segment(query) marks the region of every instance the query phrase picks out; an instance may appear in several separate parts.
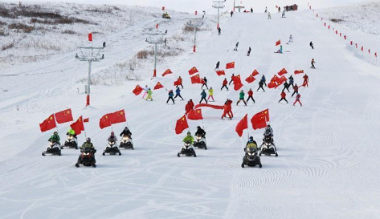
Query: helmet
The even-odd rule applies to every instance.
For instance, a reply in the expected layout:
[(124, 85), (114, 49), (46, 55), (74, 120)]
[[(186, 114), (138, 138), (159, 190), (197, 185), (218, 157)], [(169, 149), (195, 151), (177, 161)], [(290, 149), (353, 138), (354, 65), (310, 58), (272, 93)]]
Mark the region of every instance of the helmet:
[(253, 136), (250, 136), (249, 139), (249, 141), (253, 142)]
[(57, 135), (59, 133), (56, 131), (54, 131), (54, 134)]
[(87, 137), (86, 140), (87, 143), (90, 143), (91, 142), (91, 138)]
[(197, 129), (200, 129), (202, 127), (198, 126), (197, 125)]
[(111, 135), (112, 136), (114, 136), (114, 132), (112, 130)]
[(189, 130), (187, 133), (188, 136), (191, 136), (191, 132)]

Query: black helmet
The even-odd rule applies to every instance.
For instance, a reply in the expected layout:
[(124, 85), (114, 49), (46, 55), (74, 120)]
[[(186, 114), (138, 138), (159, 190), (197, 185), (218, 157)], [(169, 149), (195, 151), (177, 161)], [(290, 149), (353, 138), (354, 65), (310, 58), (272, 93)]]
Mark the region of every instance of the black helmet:
[(91, 138), (87, 137), (86, 140), (87, 143), (90, 143), (91, 142)]
[(248, 140), (253, 142), (253, 136), (250, 136), (249, 138), (250, 139)]
[(57, 135), (59, 133), (56, 131), (54, 131), (54, 135)]
[(197, 129), (201, 129), (201, 127), (199, 126), (197, 126)]

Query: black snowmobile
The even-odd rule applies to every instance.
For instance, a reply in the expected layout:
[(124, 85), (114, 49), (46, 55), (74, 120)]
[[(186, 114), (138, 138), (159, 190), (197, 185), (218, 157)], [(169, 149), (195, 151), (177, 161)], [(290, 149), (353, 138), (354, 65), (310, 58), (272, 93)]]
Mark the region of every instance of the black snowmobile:
[(96, 162), (95, 157), (96, 149), (86, 148), (82, 149), (81, 150), (81, 154), (79, 158), (78, 157), (78, 162), (74, 165), (77, 167), (79, 167), (81, 163), (84, 166), (91, 166), (96, 167)]
[(201, 148), (199, 149), (205, 148), (203, 149), (207, 150), (207, 146), (205, 137), (200, 135), (196, 135), (195, 138), (194, 147)]
[(109, 141), (107, 146), (103, 152), (102, 156), (103, 155), (104, 157), (106, 153), (111, 154), (109, 155), (114, 155), (119, 154), (120, 157), (121, 153), (118, 147), (117, 146), (115, 141)]
[(127, 136), (123, 135), (122, 139), (121, 137), (120, 146), (118, 147), (126, 149), (130, 149), (134, 150), (134, 148), (132, 140), (130, 137), (131, 136)]
[(273, 138), (271, 135), (265, 135), (263, 141), (262, 145), (260, 147), (260, 151), (259, 156), (261, 156), (263, 154), (269, 156), (273, 154), (277, 157), (278, 156), (276, 148), (274, 143)]
[(188, 156), (192, 156), (196, 157), (196, 154), (194, 149), (191, 144), (191, 142), (185, 142), (184, 145), (181, 150), (177, 155), (179, 158), (181, 154), (184, 155)]
[(64, 149), (64, 147), (71, 148), (73, 148), (78, 149), (78, 145), (76, 136), (70, 135), (68, 135), (67, 139), (64, 144), (64, 145), (61, 146), (61, 149)]
[(61, 156), (61, 148), (59, 142), (55, 142), (49, 141), (49, 144), (46, 150), (42, 152), (42, 156), (46, 156), (44, 155), (48, 154)]
[(257, 154), (257, 150), (256, 150), (253, 148), (245, 148), (244, 150), (246, 154), (245, 155), (243, 158), (243, 163), (242, 161), (241, 167), (244, 168), (245, 166), (246, 165), (252, 167), (256, 166), (257, 165), (260, 167), (258, 168), (262, 168), (262, 164), (261, 163), (260, 158)]

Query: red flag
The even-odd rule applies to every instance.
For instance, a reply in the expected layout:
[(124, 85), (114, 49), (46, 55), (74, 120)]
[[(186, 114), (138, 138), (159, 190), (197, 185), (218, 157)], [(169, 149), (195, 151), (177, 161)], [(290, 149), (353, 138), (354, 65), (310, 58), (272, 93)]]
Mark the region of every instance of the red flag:
[(235, 62), (231, 62), (226, 64), (226, 69), (231, 69), (235, 68)]
[(326, 22), (325, 21), (324, 26), (326, 26)]
[(111, 122), (109, 116), (109, 114), (104, 115), (101, 119), (100, 118), (99, 125), (101, 129), (111, 126)]
[(157, 22), (156, 27), (157, 30), (159, 26), (159, 25)]
[(162, 75), (163, 77), (169, 74), (170, 74), (174, 73), (169, 69), (167, 69)]
[(364, 47), (362, 45), (361, 50), (362, 51), (364, 51)]
[(278, 75), (274, 75), (271, 80), (271, 82), (279, 82), (280, 80), (281, 79), (276, 76)]
[(181, 134), (183, 131), (184, 130), (188, 128), (189, 128), (186, 117), (185, 115), (182, 117), (178, 120), (177, 120), (175, 129), (175, 133), (177, 134)]
[(202, 120), (203, 118), (202, 114), (202, 110), (200, 109), (194, 109), (196, 110), (192, 110), (188, 113), (187, 117), (188, 116), (187, 118), (190, 120)]
[(276, 46), (277, 46), (281, 44), (281, 40), (279, 40), (276, 42)]
[(40, 124), (39, 123), (41, 132), (45, 132), (50, 130), (57, 127), (56, 126), (55, 117), (53, 113), (51, 116), (50, 116), (46, 119)]
[(82, 134), (80, 133), (85, 130), (84, 127), (84, 125), (83, 120), (81, 115), (76, 122), (71, 124), (70, 127), (74, 130), (76, 135)]
[(136, 96), (140, 94), (143, 90), (143, 88), (142, 88), (138, 85), (136, 85), (135, 89), (132, 91)]
[(374, 54), (377, 59), (377, 52), (374, 53)]
[(194, 84), (201, 84), (201, 80), (199, 76), (200, 75), (196, 75), (192, 77), (191, 78), (191, 83)]
[(350, 41), (350, 45), (353, 45), (353, 41)]
[(251, 83), (255, 81), (256, 79), (251, 75), (245, 79), (246, 82)]
[(338, 34), (338, 31), (336, 29), (335, 33)]
[(329, 24), (328, 29), (330, 29), (330, 25)]
[(247, 129), (248, 127), (248, 117), (247, 119), (248, 114), (246, 114), (243, 118), (237, 125), (235, 129), (235, 130), (240, 137), (243, 135), (243, 130)]
[(82, 120), (86, 123), (90, 122), (89, 121), (89, 118), (86, 118)]
[(68, 110), (61, 111), (57, 113), (55, 113), (56, 122), (59, 124), (65, 123), (68, 122), (73, 121), (72, 113), (71, 109), (66, 109)]
[(89, 33), (88, 35), (88, 39), (91, 43), (93, 41), (93, 37), (92, 33)]
[(340, 37), (342, 37), (342, 33), (340, 33)]
[(346, 34), (344, 37), (345, 41), (347, 38)]
[(279, 79), (281, 83), (281, 84), (286, 81), (287, 81), (287, 78), (283, 76)]
[(277, 73), (281, 76), (288, 73), (284, 67), (280, 72)]
[(194, 67), (189, 70), (189, 75), (192, 75), (198, 72), (199, 72), (196, 67)]
[(109, 119), (111, 124), (115, 124), (119, 123), (126, 122), (126, 118), (125, 111), (123, 110), (119, 110), (121, 111), (117, 111), (113, 113), (108, 114)]
[(259, 75), (259, 72), (255, 69), (252, 73), (251, 75), (254, 76)]
[(304, 73), (304, 70), (296, 70), (295, 69), (294, 74), (300, 74)]
[(278, 81), (272, 81), (268, 84), (268, 88), (272, 89), (273, 88), (277, 88), (281, 83)]
[(368, 53), (370, 54), (370, 49), (368, 49)]
[(164, 87), (164, 86), (159, 82), (158, 81), (154, 88), (154, 90), (160, 89)]
[(251, 120), (252, 126), (254, 130), (267, 127), (266, 126), (266, 123), (269, 122), (269, 110), (267, 109), (254, 115)]
[(241, 89), (244, 85), (242, 84), (240, 80), (239, 81), (235, 81), (234, 86), (234, 90), (237, 91)]
[(219, 70), (215, 72), (217, 73), (216, 74), (219, 76), (225, 75), (225, 71), (223, 70)]
[(177, 81), (174, 82), (174, 86), (180, 86), (182, 84), (182, 80), (179, 78), (178, 77)]

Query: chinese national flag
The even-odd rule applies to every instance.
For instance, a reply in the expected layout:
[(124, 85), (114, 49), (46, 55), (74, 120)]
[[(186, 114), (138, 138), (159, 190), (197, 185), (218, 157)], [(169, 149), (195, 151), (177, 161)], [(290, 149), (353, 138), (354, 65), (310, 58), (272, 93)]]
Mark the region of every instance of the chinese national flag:
[(251, 75), (254, 76), (259, 75), (259, 72), (255, 69), (252, 73)]
[(294, 74), (300, 74), (304, 73), (304, 70), (296, 70), (295, 69)]
[(245, 81), (249, 83), (251, 83), (255, 81), (256, 80), (251, 74), (248, 78), (247, 77)]
[(55, 117), (58, 124), (60, 124), (68, 122), (73, 121), (72, 113), (71, 109), (66, 109), (66, 110), (56, 113), (55, 112)]
[(201, 109), (194, 109), (196, 110), (192, 110), (188, 113), (187, 117), (188, 116), (187, 118), (190, 120), (202, 120), (203, 118)]
[(88, 39), (91, 43), (93, 41), (93, 37), (92, 33), (89, 33), (88, 35)]
[(174, 73), (169, 69), (167, 69), (162, 75), (163, 77), (169, 74), (170, 74)]
[(159, 26), (159, 25), (157, 22), (156, 27), (157, 30)]
[(251, 120), (252, 126), (254, 130), (267, 127), (266, 126), (266, 123), (269, 122), (269, 110), (267, 109), (254, 115)]
[(45, 132), (50, 130), (57, 127), (56, 126), (55, 117), (53, 113), (52, 115), (48, 117), (48, 118), (43, 121), (44, 122), (40, 124), (39, 123), (40, 127), (41, 132)]
[(240, 137), (243, 135), (243, 130), (247, 129), (248, 127), (248, 117), (247, 119), (248, 114), (246, 114), (243, 118), (237, 125), (235, 129), (235, 130)]
[(115, 124), (119, 123), (126, 122), (126, 120), (125, 111), (123, 110), (119, 110), (121, 111), (117, 111), (113, 113), (108, 114), (109, 118), (111, 124)]
[(174, 86), (180, 86), (181, 84), (181, 79), (179, 78), (178, 77), (177, 81), (174, 82)]
[(185, 129), (189, 128), (186, 117), (185, 115), (182, 117), (178, 120), (177, 120), (175, 129), (175, 133), (177, 134), (181, 134)]
[(225, 75), (225, 71), (223, 70), (219, 70), (215, 72), (217, 73), (216, 74), (219, 76)]
[(276, 76), (278, 75), (274, 75), (271, 80), (271, 82), (279, 82), (280, 80), (281, 79)]
[(201, 79), (200, 79), (199, 75), (197, 75), (192, 77), (191, 78), (191, 83), (194, 84), (200, 84), (201, 83)]
[(277, 73), (281, 76), (288, 73), (284, 67), (280, 72)]
[(281, 40), (279, 40), (276, 42), (276, 46), (277, 46), (281, 44)]
[(226, 69), (231, 69), (235, 68), (235, 62), (231, 62), (226, 64)]
[(164, 87), (164, 86), (159, 82), (158, 81), (154, 88), (154, 90), (160, 89)]
[(71, 124), (70, 127), (74, 130), (76, 135), (82, 134), (80, 133), (85, 130), (84, 127), (84, 123), (83, 123), (84, 121), (81, 115), (76, 122)]
[(138, 84), (135, 89), (132, 91), (136, 96), (140, 94), (143, 90), (143, 88), (141, 88)]
[(234, 90), (237, 91), (241, 89), (244, 85), (242, 84), (240, 80), (238, 82), (237, 80), (234, 84)]
[(192, 75), (198, 72), (199, 72), (196, 67), (194, 67), (189, 70), (189, 75)]
[(281, 83), (278, 81), (272, 81), (268, 84), (268, 88), (272, 89), (273, 88), (277, 88)]
[(82, 120), (86, 123), (90, 122), (89, 121), (89, 118), (86, 118)]
[(329, 29), (332, 27), (329, 25), (328, 28)]
[(104, 115), (101, 119), (100, 118), (99, 125), (101, 129), (111, 126), (111, 121), (109, 115), (110, 114), (108, 114)]

